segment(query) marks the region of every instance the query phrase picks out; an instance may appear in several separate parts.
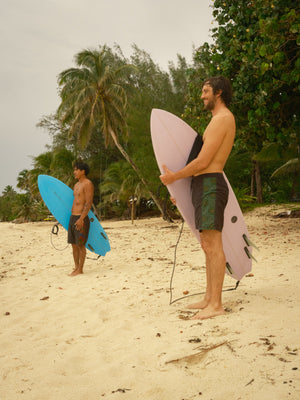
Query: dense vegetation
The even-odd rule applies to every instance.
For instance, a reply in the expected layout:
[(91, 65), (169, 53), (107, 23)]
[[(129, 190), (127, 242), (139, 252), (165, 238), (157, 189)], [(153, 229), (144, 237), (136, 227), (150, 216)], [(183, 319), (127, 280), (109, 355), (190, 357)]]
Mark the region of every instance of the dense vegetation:
[(168, 72), (163, 71), (146, 52), (134, 46), (132, 55), (127, 60), (119, 47), (112, 49), (106, 46), (82, 51), (75, 56), (75, 66), (62, 72), (58, 80), (61, 102), (55, 115), (43, 117), (39, 123), (40, 127), (48, 130), (52, 139), (51, 149), (33, 159), (33, 169), (20, 172), (17, 185), (26, 194), (18, 194), (10, 186), (6, 187), (0, 198), (0, 220), (25, 219), (39, 219), (48, 214), (41, 201), (37, 186), (37, 175), (44, 174), (55, 176), (70, 185), (74, 184), (72, 170), (72, 162), (80, 157), (92, 167), (90, 176), (96, 188), (94, 203), (100, 217), (120, 217), (130, 209), (132, 213), (163, 212), (163, 203), (156, 192), (160, 183), (150, 137), (150, 116), (152, 108), (163, 108), (183, 118), (202, 135), (210, 116), (203, 110), (200, 98), (203, 79), (209, 76), (223, 75), (231, 79), (235, 96), (232, 108), (237, 120), (237, 135), (234, 148), (226, 167), (226, 173), (241, 203), (256, 202), (279, 202), (299, 199), (300, 185), (300, 153), (299, 116), (300, 60), (299, 56), (300, 34), (300, 16), (292, 0), (256, 0), (244, 2), (215, 0), (213, 14), (219, 26), (212, 31), (214, 44), (205, 43), (194, 51), (192, 65), (188, 65), (183, 57), (177, 55), (177, 64), (170, 63)]

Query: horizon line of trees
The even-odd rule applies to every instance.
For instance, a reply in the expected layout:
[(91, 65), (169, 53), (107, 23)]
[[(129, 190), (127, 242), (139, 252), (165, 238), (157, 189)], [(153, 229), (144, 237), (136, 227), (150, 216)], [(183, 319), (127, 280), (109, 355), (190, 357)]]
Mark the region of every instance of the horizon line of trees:
[[(192, 65), (188, 65), (184, 57), (177, 55), (177, 64), (169, 62), (169, 71), (165, 72), (153, 61), (148, 53), (134, 45), (132, 55), (127, 59), (118, 45), (113, 48), (101, 46), (97, 49), (86, 49), (75, 55), (75, 66), (62, 71), (57, 79), (61, 102), (55, 114), (42, 117), (37, 126), (48, 131), (53, 141), (46, 151), (33, 159), (33, 169), (20, 172), (17, 186), (26, 193), (18, 195), (11, 186), (6, 187), (0, 198), (0, 220), (10, 220), (22, 216), (24, 220), (41, 218), (48, 213), (40, 197), (37, 185), (38, 174), (53, 175), (72, 187), (74, 183), (72, 163), (79, 158), (87, 162), (91, 168), (90, 178), (95, 186), (95, 210), (101, 218), (120, 217), (129, 211), (132, 218), (139, 212), (162, 213), (167, 220), (175, 216), (170, 202), (165, 204), (156, 191), (160, 185), (158, 169), (152, 147), (150, 133), (150, 115), (153, 108), (165, 109), (186, 120), (199, 134), (203, 134), (210, 117), (204, 109), (200, 98), (203, 80), (209, 76), (222, 75), (231, 79), (234, 93), (234, 100), (231, 108), (237, 120), (237, 134), (233, 150), (227, 163), (225, 171), (242, 206), (250, 202), (263, 203), (299, 200), (300, 186), (300, 146), (299, 119), (300, 59), (299, 55), (300, 35), (300, 18), (293, 5), (293, 0), (254, 0), (243, 3), (215, 0), (213, 14), (219, 26), (212, 30), (214, 44), (205, 43), (194, 51)], [(162, 196), (167, 196), (164, 189)]]

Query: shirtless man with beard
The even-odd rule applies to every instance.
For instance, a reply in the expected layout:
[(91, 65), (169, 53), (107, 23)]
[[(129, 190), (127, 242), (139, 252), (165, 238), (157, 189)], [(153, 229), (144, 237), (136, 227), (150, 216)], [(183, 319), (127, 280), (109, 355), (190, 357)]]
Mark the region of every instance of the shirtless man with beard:
[(203, 137), (203, 147), (196, 158), (179, 171), (173, 172), (163, 165), (165, 173), (159, 177), (164, 185), (168, 185), (179, 179), (191, 176), (192, 180), (191, 188), (193, 205), (195, 209), (195, 219), (196, 227), (199, 231), (201, 245), (204, 251), (206, 260), (206, 292), (203, 300), (197, 303), (192, 304), (187, 308), (200, 310), (191, 319), (205, 319), (221, 315), (225, 313), (222, 303), (222, 292), (226, 263), (222, 240), (222, 231), (224, 220), (224, 212), (228, 199), (228, 188), (222, 174), (226, 162), (233, 146), (236, 128), (234, 116), (228, 108), (231, 102), (232, 94), (230, 81), (223, 77), (213, 77), (206, 80), (203, 85), (201, 98), (206, 109), (212, 112), (212, 118), (205, 130)]

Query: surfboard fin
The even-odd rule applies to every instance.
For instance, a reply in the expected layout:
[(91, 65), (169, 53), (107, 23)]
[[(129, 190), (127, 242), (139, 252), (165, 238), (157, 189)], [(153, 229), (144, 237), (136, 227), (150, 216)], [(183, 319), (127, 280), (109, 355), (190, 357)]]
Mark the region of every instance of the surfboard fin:
[(227, 261), (226, 263), (226, 267), (230, 274), (232, 275), (233, 273), (232, 269), (229, 263)]
[(247, 247), (244, 247), (244, 250), (249, 259), (251, 259), (249, 258), (253, 259), (256, 263), (257, 261), (253, 255), (252, 255)]
[(95, 252), (94, 248), (93, 247), (89, 242), (88, 244), (88, 248), (93, 252)]
[(247, 245), (248, 246), (254, 247), (255, 249), (259, 251), (259, 248), (245, 235), (247, 234), (243, 234), (243, 238), (245, 242)]
[(108, 240), (108, 238), (102, 231), (101, 233), (102, 237), (107, 240)]

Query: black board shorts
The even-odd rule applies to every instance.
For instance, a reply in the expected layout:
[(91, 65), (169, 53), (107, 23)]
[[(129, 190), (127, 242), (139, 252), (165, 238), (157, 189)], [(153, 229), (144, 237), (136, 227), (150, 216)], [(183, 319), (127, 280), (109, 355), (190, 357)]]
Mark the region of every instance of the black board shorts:
[(90, 225), (90, 221), (88, 216), (85, 217), (82, 231), (77, 230), (75, 226), (75, 222), (80, 218), (80, 215), (71, 215), (68, 228), (68, 243), (75, 244), (81, 246), (86, 244), (88, 237)]
[(224, 223), (224, 211), (228, 201), (229, 189), (222, 173), (208, 173), (192, 177), (191, 187), (192, 193), (192, 200), (195, 210), (195, 223), (196, 229), (200, 231), (205, 230), (215, 230), (222, 231)]

